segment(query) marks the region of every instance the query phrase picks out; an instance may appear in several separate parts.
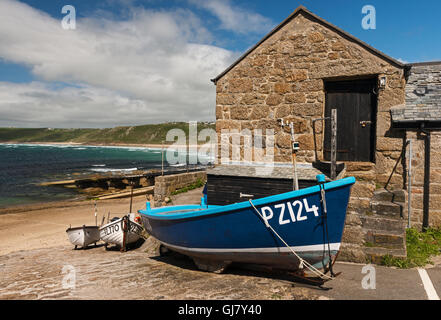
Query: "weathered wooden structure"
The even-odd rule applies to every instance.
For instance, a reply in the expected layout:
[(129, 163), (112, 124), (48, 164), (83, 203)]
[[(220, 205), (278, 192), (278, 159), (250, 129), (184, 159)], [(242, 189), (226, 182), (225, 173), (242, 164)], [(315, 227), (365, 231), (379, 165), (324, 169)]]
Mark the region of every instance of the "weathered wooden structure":
[[(209, 204), (218, 205), (226, 205), (241, 202), (250, 199), (257, 199), (277, 194), (288, 192), (293, 190), (293, 169), (291, 165), (273, 167), (271, 172), (267, 173), (264, 167), (258, 166), (247, 166), (231, 165), (229, 166), (220, 166), (208, 170), (207, 175), (207, 196), (209, 200)], [(300, 189), (316, 185), (316, 175), (320, 174), (320, 171), (310, 166), (299, 166), (297, 169)]]

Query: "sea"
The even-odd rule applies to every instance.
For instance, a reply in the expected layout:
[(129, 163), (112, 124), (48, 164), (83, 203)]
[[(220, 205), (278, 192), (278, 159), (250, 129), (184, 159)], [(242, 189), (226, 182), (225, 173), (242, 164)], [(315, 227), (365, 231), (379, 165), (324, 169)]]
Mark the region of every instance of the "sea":
[[(161, 148), (74, 145), (54, 144), (0, 144), (0, 208), (18, 205), (66, 200), (78, 198), (79, 194), (76, 190), (54, 186), (41, 186), (41, 182), (76, 179), (98, 173), (117, 173), (121, 172), (128, 173), (138, 170), (160, 169), (162, 165), (162, 153)], [(164, 167), (170, 169), (171, 166), (184, 166), (180, 163), (171, 165), (164, 161)], [(164, 149), (164, 159), (166, 159), (166, 149)], [(206, 158), (203, 162), (207, 162)]]

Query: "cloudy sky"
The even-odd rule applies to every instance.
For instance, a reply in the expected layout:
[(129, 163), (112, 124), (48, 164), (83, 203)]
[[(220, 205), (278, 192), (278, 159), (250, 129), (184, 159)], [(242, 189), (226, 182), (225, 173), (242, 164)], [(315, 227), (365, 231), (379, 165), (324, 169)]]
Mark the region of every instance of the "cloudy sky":
[[(0, 0), (0, 127), (109, 127), (123, 125), (135, 125), (168, 121), (213, 121), (215, 112), (215, 87), (210, 81), (292, 12), (301, 3), (320, 16), (389, 55), (407, 62), (441, 60), (441, 29), (438, 23), (441, 6), (439, 1), (422, 0), (418, 5), (413, 1), (369, 1), (377, 8), (377, 29), (368, 31), (361, 28), (362, 8), (367, 2), (356, 0), (255, 1), (213, 0), (106, 0), (101, 1), (79, 0)], [(61, 21), (68, 13), (61, 13), (64, 5), (73, 5), (76, 15), (76, 29), (64, 30)]]

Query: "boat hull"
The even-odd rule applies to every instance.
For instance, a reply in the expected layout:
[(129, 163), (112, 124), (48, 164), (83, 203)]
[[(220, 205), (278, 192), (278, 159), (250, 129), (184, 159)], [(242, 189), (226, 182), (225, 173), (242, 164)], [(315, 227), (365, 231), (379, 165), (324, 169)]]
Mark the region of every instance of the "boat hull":
[[(328, 218), (324, 219), (319, 186), (304, 189), (252, 201), (258, 213), (248, 201), (226, 206), (179, 206), (139, 211), (146, 231), (160, 241), (164, 246), (197, 259), (228, 264), (232, 262), (259, 264), (267, 265), (282, 269), (296, 270), (299, 266), (299, 260), (291, 253), (292, 249), (303, 259), (320, 269), (325, 269), (330, 259), (334, 261), (339, 251), (345, 222), (347, 206), (349, 201), (351, 187), (355, 182), (355, 178), (348, 178), (325, 184)], [(266, 226), (265, 221), (286, 242), (287, 246)]]
[(99, 226), (84, 226), (82, 227), (70, 228), (66, 230), (67, 235), (70, 242), (77, 247), (77, 246), (86, 247), (91, 244), (99, 241), (100, 237)]
[(108, 244), (114, 244), (122, 247), (125, 245), (133, 243), (140, 239), (143, 230), (143, 226), (127, 218), (128, 223), (128, 227), (126, 235), (124, 229), (124, 219), (122, 218), (101, 226), (99, 230), (101, 240)]

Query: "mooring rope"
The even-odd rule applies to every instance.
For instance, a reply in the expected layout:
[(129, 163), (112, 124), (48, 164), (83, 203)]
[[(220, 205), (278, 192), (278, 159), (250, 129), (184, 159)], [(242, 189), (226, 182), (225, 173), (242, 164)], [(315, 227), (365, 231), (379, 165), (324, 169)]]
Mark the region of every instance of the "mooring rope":
[(259, 216), (263, 221), (268, 228), (275, 234), (292, 253), (298, 258), (300, 262), (299, 265), (299, 269), (303, 269), (303, 266), (305, 266), (313, 273), (322, 279), (333, 280), (334, 278), (327, 275), (323, 273), (305, 260), (298, 255), (284, 240), (271, 226), (264, 218), (262, 215), (254, 205), (250, 199), (249, 201), (251, 205)]
[(327, 212), (327, 208), (325, 192), (324, 186), (322, 183), (320, 186), (321, 200), (321, 201), (323, 208), (323, 220), (324, 228), (323, 228), (326, 234), (326, 239), (328, 248), (329, 262), (329, 266), (328, 266), (331, 276), (334, 277), (335, 275), (333, 271), (332, 264), (332, 259), (330, 246), (328, 229)]

